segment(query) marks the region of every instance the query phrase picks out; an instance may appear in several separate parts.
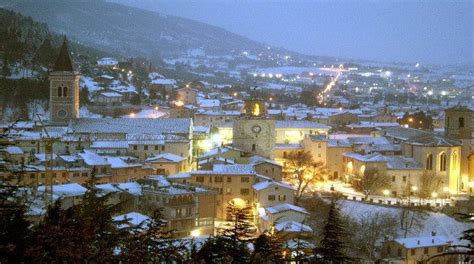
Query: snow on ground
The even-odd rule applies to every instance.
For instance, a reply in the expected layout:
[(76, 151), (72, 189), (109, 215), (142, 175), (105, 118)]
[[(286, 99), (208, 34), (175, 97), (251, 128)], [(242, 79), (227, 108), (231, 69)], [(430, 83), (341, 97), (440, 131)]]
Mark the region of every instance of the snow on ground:
[[(441, 213), (429, 212), (424, 222), (424, 226), (418, 230), (411, 230), (407, 237), (420, 236), (431, 236), (431, 232), (434, 231), (439, 235), (445, 236), (457, 243), (459, 243), (459, 238), (464, 230), (474, 227), (474, 224), (460, 222), (453, 218)], [(393, 207), (388, 207), (347, 200), (342, 202), (341, 207), (343, 214), (356, 218), (361, 216), (365, 216), (373, 214), (377, 212), (392, 214), (398, 216), (401, 209)], [(401, 229), (398, 234), (402, 234)]]
[(162, 110), (156, 110), (152, 108), (148, 108), (150, 109), (143, 109), (139, 112), (123, 116), (121, 117), (126, 118), (162, 118), (167, 116), (168, 114), (169, 113)]
[(91, 77), (83, 76), (82, 75), (80, 80), (81, 84), (81, 88), (83, 86), (86, 86), (89, 91), (90, 92), (94, 92), (99, 90), (102, 89)]
[(83, 107), (80, 108), (80, 117), (83, 118), (102, 118), (102, 115), (93, 113), (88, 110), (88, 108), (83, 106)]

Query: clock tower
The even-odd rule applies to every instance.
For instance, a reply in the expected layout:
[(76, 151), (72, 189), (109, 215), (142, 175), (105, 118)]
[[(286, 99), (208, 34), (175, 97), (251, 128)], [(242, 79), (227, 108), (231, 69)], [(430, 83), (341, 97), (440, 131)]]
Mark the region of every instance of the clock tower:
[(71, 119), (79, 118), (79, 81), (80, 77), (78, 73), (74, 71), (73, 65), (69, 54), (66, 37), (64, 40), (58, 56), (50, 73), (49, 72), (50, 90), (50, 123), (53, 125), (67, 125)]
[(273, 120), (267, 119), (265, 101), (259, 98), (258, 99), (255, 95), (245, 101), (244, 112), (242, 116), (234, 121), (233, 126), (233, 146), (244, 151), (248, 152), (268, 158), (273, 159), (274, 155), (273, 151), (275, 143), (275, 139), (276, 135), (275, 130), (275, 121)]

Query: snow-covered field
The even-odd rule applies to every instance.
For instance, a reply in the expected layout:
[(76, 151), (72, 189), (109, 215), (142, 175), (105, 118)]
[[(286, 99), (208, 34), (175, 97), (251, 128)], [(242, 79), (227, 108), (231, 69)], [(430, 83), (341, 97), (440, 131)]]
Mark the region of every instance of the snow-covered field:
[[(439, 235), (443, 235), (457, 243), (459, 242), (459, 238), (464, 230), (474, 227), (474, 224), (460, 222), (453, 218), (441, 213), (429, 212), (424, 222), (424, 225), (418, 230), (411, 230), (407, 237), (420, 236), (431, 236), (431, 232), (434, 231)], [(344, 214), (354, 218), (375, 214), (375, 212), (392, 214), (399, 217), (401, 209), (393, 207), (387, 207), (346, 200), (341, 203), (341, 209)], [(398, 234), (402, 234), (401, 229)]]
[(168, 112), (162, 110), (148, 109), (143, 109), (139, 112), (123, 116), (121, 117), (126, 118), (159, 118), (166, 117), (168, 114)]

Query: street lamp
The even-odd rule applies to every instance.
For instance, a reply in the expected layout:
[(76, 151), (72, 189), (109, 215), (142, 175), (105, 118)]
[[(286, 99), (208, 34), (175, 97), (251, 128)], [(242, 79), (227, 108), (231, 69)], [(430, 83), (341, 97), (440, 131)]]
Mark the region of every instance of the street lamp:
[(390, 194), (389, 190), (386, 189), (384, 190), (383, 191), (384, 196), (388, 196)]

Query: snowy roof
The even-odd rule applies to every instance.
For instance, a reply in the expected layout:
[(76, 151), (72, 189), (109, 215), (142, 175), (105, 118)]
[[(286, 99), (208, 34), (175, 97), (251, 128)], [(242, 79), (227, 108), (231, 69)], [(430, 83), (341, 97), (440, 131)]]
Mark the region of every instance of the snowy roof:
[(458, 146), (462, 145), (462, 143), (456, 140), (452, 139), (445, 138), (445, 137), (434, 134), (424, 134), (426, 135), (421, 135), (409, 138), (405, 143), (413, 145), (432, 146)]
[(220, 164), (216, 164), (213, 166), (213, 170), (215, 173), (226, 174), (255, 174), (254, 166), (251, 164), (240, 164), (228, 165)]
[[(84, 187), (77, 183), (67, 183), (69, 184), (55, 185), (52, 186), (53, 194), (58, 196), (61, 197), (82, 196), (83, 195), (87, 192), (87, 188)], [(38, 188), (38, 192), (45, 192), (46, 190), (46, 186), (39, 186)]]
[(423, 165), (419, 162), (412, 158), (401, 156), (384, 156), (384, 157), (387, 162), (387, 168), (392, 169), (423, 169)]
[(430, 134), (430, 132), (425, 131), (417, 129), (401, 127), (399, 126), (397, 127), (387, 127), (380, 130), (380, 134), (386, 136), (395, 138), (403, 140), (406, 140), (410, 138), (422, 135)]
[(125, 221), (128, 223), (124, 224), (126, 223), (119, 224), (118, 228), (135, 227), (139, 226), (144, 227), (151, 221), (150, 217), (140, 213), (136, 212), (131, 212), (129, 213), (120, 215), (113, 217), (114, 222), (115, 221)]
[(398, 127), (401, 125), (395, 122), (360, 122), (356, 124), (350, 124), (345, 127), (352, 128), (369, 128), (386, 127)]
[(214, 107), (219, 107), (220, 105), (220, 100), (216, 99), (200, 99), (198, 103), (200, 107), (209, 107), (207, 108)]
[(172, 179), (176, 179), (191, 178), (191, 173), (181, 173), (177, 174), (168, 176), (168, 178)]
[(364, 162), (385, 162), (386, 160), (384, 156), (378, 153), (369, 154), (365, 155), (353, 152), (345, 152), (347, 153), (343, 153), (343, 156), (357, 160)]
[(257, 191), (263, 190), (272, 187), (278, 187), (290, 189), (294, 190), (295, 188), (288, 184), (283, 182), (273, 181), (264, 181), (254, 184), (252, 187)]
[(111, 118), (107, 119), (93, 118), (80, 118), (71, 120), (70, 128), (73, 132), (80, 133), (116, 133), (139, 134), (149, 134), (156, 135), (166, 133), (183, 133), (187, 134), (191, 131), (192, 122), (190, 118), (165, 118), (161, 119), (149, 118)]
[(78, 153), (78, 154), (84, 161), (87, 165), (91, 166), (108, 165), (108, 163), (106, 159), (93, 152), (89, 150), (84, 150), (84, 152), (82, 153)]
[(290, 121), (282, 120), (277, 120), (275, 123), (275, 127), (278, 129), (302, 128), (307, 129), (330, 129), (331, 127), (326, 125), (315, 122), (308, 121), (304, 120), (294, 120)]
[(120, 93), (112, 92), (101, 92), (100, 95), (107, 97), (123, 97)]
[(431, 236), (427, 237), (417, 237), (403, 238), (395, 239), (394, 241), (402, 245), (406, 248), (410, 249), (411, 248), (435, 247), (437, 246), (448, 245), (453, 241), (451, 240), (450, 240), (444, 236)]
[(151, 84), (162, 85), (172, 85), (176, 84), (176, 81), (173, 79), (155, 79), (151, 81)]
[(280, 232), (311, 232), (313, 231), (311, 227), (295, 221), (283, 221), (285, 222), (278, 223), (275, 225), (275, 229)]
[(105, 157), (106, 161), (111, 165), (111, 168), (124, 168), (137, 167), (141, 167), (142, 165), (137, 163), (131, 164), (130, 164), (125, 161), (126, 157), (117, 157), (113, 156), (115, 157)]
[(167, 179), (165, 176), (159, 175), (151, 175), (146, 178), (155, 181), (159, 184), (159, 186), (163, 187), (167, 186), (171, 186), (171, 184)]
[(302, 149), (303, 147), (299, 144), (275, 144), (274, 148), (277, 149)]
[(185, 160), (185, 158), (179, 156), (171, 153), (165, 153), (161, 154), (153, 156), (150, 157), (145, 160), (147, 162), (171, 162), (176, 163)]
[(127, 192), (133, 195), (141, 195), (142, 193), (142, 189), (140, 185), (138, 183), (134, 182), (128, 182), (124, 183), (111, 183), (95, 185), (97, 186), (95, 187), (107, 193), (116, 192)]
[(90, 147), (90, 148), (97, 149), (118, 149), (116, 148), (124, 149), (128, 149), (129, 143), (126, 141), (93, 141)]
[(266, 211), (272, 214), (274, 214), (286, 211), (294, 211), (305, 214), (310, 214), (305, 210), (307, 209), (291, 204), (285, 203), (283, 204), (279, 204), (272, 207), (270, 207), (266, 208)]
[(9, 146), (8, 147), (7, 146), (5, 150), (8, 154), (15, 155), (24, 154), (23, 150), (19, 147), (15, 146)]
[(268, 163), (281, 167), (281, 164), (278, 163), (273, 160), (268, 159), (261, 156), (256, 155), (249, 158), (249, 163), (252, 164)]

